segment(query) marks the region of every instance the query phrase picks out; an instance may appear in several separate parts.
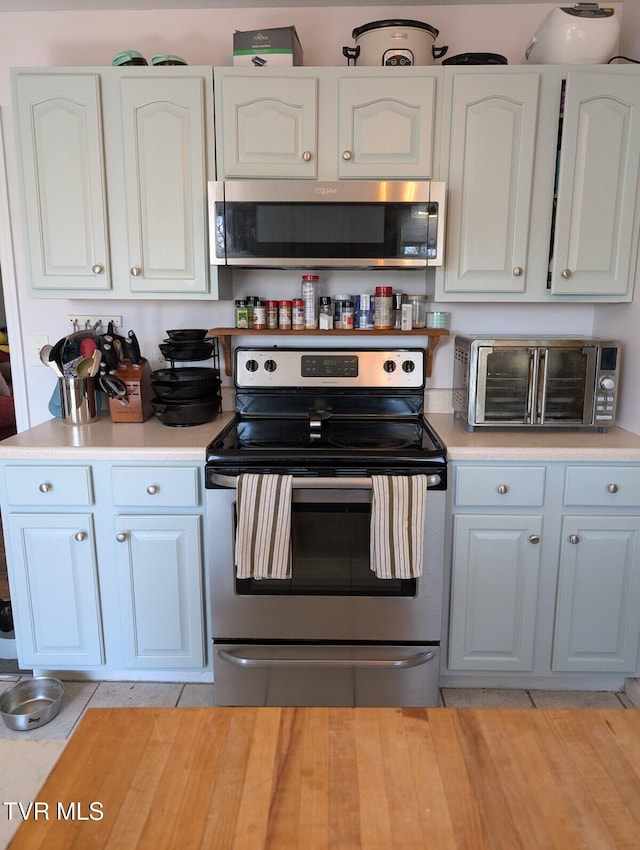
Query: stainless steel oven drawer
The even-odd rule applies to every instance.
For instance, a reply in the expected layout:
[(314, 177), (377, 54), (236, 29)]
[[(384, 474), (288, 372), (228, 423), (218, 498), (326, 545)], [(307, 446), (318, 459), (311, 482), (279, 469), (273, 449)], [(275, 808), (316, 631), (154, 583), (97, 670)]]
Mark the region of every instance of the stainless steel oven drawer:
[(382, 646), (378, 645), (329, 645), (215, 644), (214, 649), (214, 672), (215, 700), (217, 705), (276, 706), (419, 706), (434, 707), (438, 705), (439, 645)]

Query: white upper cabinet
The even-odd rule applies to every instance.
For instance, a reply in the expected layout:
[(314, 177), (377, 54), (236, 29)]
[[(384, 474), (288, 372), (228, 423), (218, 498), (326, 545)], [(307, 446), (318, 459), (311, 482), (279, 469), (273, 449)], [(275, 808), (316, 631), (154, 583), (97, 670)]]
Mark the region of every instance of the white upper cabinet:
[(217, 120), (217, 170), (220, 178), (345, 179), (431, 179), (435, 174), (438, 131), (438, 100), (442, 68), (383, 69), (293, 68), (288, 69), (216, 68), (214, 73)]
[(18, 147), (22, 166), (24, 211), (30, 277), (33, 294), (54, 297), (162, 297), (184, 298), (220, 296), (224, 271), (208, 267), (206, 181), (214, 178), (212, 69), (208, 68), (109, 68), (105, 69), (17, 69), (13, 71)]
[(540, 86), (540, 73), (497, 75), (479, 74), (456, 74), (452, 80), (452, 116), (450, 146), (448, 236), (443, 293), (521, 293), (525, 291), (528, 272), (529, 219), (531, 207)]
[(551, 292), (562, 295), (599, 295), (626, 296), (634, 270), (640, 223), (636, 214), (640, 165), (640, 81), (637, 75), (629, 76), (582, 72), (567, 74), (562, 134), (562, 153), (560, 158), (554, 246), (551, 270)]
[(384, 73), (374, 77), (341, 76), (338, 81), (338, 178), (397, 179), (429, 179), (433, 177), (437, 77), (419, 74), (402, 80)]
[(70, 289), (98, 291), (102, 295), (111, 288), (101, 110), (100, 76), (96, 74), (50, 74), (46, 73), (18, 75), (15, 80), (16, 121), (20, 130), (27, 244), (32, 286), (35, 290), (57, 290), (63, 285)]
[(263, 76), (264, 69), (260, 69), (258, 79), (250, 73), (236, 76), (225, 74), (216, 79), (216, 108), (219, 116), (217, 153), (220, 175), (226, 178), (266, 177), (271, 178), (317, 178), (317, 146), (318, 82), (315, 77), (292, 78), (286, 73), (281, 72), (277, 75)]
[(445, 126), (443, 136), (443, 162), (448, 159), (448, 212), (445, 266), (436, 273), (436, 299), (442, 301), (631, 301), (640, 225), (638, 210), (638, 181), (640, 165), (640, 82), (637, 70), (624, 65), (599, 69), (548, 65), (482, 69), (445, 69)]

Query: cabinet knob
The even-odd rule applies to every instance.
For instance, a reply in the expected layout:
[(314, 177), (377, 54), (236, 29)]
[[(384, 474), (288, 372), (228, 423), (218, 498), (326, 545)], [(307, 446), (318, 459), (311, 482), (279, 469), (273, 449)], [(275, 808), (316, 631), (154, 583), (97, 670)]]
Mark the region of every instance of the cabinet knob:
[(522, 276), (522, 275), (524, 271), (522, 267), (516, 266), (513, 270), (513, 275), (517, 277)]
[(619, 490), (619, 486), (615, 483), (609, 483), (606, 488), (609, 493), (614, 494), (618, 492)]
[(120, 543), (126, 542), (127, 538), (127, 534), (123, 532), (121, 532), (116, 535), (116, 541)]
[(309, 162), (312, 158), (312, 154), (310, 151), (306, 150), (302, 153), (302, 158), (305, 162)]
[(78, 542), (82, 542), (87, 539), (87, 533), (82, 531), (78, 531), (74, 536), (76, 541)]
[(352, 159), (353, 155), (351, 151), (347, 150), (345, 150), (342, 155), (342, 157), (345, 161), (349, 161)]
[(569, 269), (565, 269), (561, 271), (561, 274), (562, 278), (567, 279), (571, 278), (573, 272)]
[(540, 536), (536, 534), (531, 534), (528, 539), (530, 543), (534, 544), (538, 544), (540, 541)]
[(580, 539), (578, 535), (576, 534), (573, 534), (569, 535), (568, 540), (570, 543), (575, 545), (579, 543)]
[(44, 482), (40, 484), (38, 488), (41, 493), (47, 493), (51, 491), (52, 490), (52, 486), (49, 482)]
[(500, 484), (496, 487), (498, 494), (502, 495), (506, 494), (509, 490), (509, 489), (508, 485), (504, 484)]
[(139, 267), (133, 266), (130, 270), (130, 272), (132, 276), (137, 277), (141, 275), (143, 270)]
[(160, 489), (158, 485), (156, 485), (152, 484), (152, 485), (147, 486), (146, 491), (149, 495), (154, 495), (158, 493)]
[(92, 266), (92, 272), (96, 275), (102, 274), (104, 271), (104, 266), (103, 266), (99, 264), (96, 264)]

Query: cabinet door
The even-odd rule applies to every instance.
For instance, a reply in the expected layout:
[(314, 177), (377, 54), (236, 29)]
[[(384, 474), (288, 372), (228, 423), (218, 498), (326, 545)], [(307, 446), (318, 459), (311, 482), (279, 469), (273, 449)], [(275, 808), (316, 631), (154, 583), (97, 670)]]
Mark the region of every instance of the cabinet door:
[(452, 100), (448, 208), (447, 265), (443, 285), (443, 299), (449, 293), (519, 293), (525, 291), (527, 283), (527, 261), (540, 80), (540, 75), (535, 73), (504, 75), (475, 73), (454, 75)]
[(15, 610), (21, 615), (16, 618), (16, 631), (21, 667), (74, 668), (100, 664), (104, 662), (93, 522), (91, 514), (11, 514), (2, 522), (8, 522), (10, 547), (10, 578)]
[(567, 516), (563, 520), (553, 657), (553, 671), (611, 672), (633, 672), (636, 668), (640, 630), (640, 516), (621, 517)]
[(551, 290), (554, 294), (630, 296), (640, 225), (636, 211), (640, 165), (640, 87), (637, 76), (570, 72), (567, 77), (564, 105), (564, 113), (552, 266)]
[(453, 562), (449, 644), (449, 669), (454, 670), (492, 670), (527, 671), (533, 668), (534, 641), (540, 562), (542, 516), (520, 516), (458, 515), (454, 519)]
[(200, 517), (164, 515), (148, 516), (124, 515), (116, 517), (116, 556), (122, 611), (122, 625), (126, 666), (140, 668), (171, 668), (202, 667), (204, 663), (204, 621)]
[(109, 261), (101, 111), (100, 78), (95, 74), (24, 73), (15, 76), (14, 99), (19, 152), (21, 156), (24, 212), (31, 283), (34, 290), (69, 290), (108, 291), (111, 286)]
[(121, 128), (124, 154), (128, 235), (128, 269), (118, 273), (129, 275), (129, 288), (132, 293), (208, 293), (206, 197), (207, 171), (205, 109), (205, 81), (201, 75), (190, 77), (123, 77), (120, 82)]
[(386, 73), (378, 77), (341, 77), (338, 82), (339, 129), (338, 134), (338, 178), (403, 179), (431, 179), (434, 173), (434, 146), (436, 111), (436, 88), (439, 75), (401, 76)]
[(221, 117), (217, 122), (218, 131), (217, 144), (218, 172), (225, 178), (259, 177), (264, 178), (317, 178), (317, 120), (318, 80), (312, 77), (268, 76), (251, 75), (223, 76), (218, 80), (217, 106), (221, 108)]

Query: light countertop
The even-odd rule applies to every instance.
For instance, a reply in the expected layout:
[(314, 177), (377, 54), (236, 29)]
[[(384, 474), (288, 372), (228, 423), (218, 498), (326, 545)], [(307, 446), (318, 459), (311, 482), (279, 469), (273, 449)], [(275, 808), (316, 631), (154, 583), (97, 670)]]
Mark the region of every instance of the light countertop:
[(427, 418), (447, 447), (449, 460), (534, 461), (619, 462), (640, 462), (640, 436), (616, 427), (605, 433), (595, 431), (506, 429), (500, 430), (490, 430), (478, 428), (473, 432), (468, 432), (460, 420), (454, 420), (452, 413), (428, 413)]
[[(155, 416), (143, 423), (112, 423), (108, 414), (102, 414), (96, 422), (86, 426), (71, 426), (58, 419), (52, 419), (13, 437), (0, 442), (0, 459), (57, 460), (89, 459), (155, 461), (205, 461), (207, 446), (233, 418), (233, 411), (224, 411), (211, 422), (198, 426), (177, 428), (163, 425)], [(640, 436), (619, 428), (613, 428), (607, 433), (580, 431), (477, 430), (471, 434), (449, 413), (428, 413), (427, 417), (446, 445), (450, 460), (529, 461), (640, 462)]]

